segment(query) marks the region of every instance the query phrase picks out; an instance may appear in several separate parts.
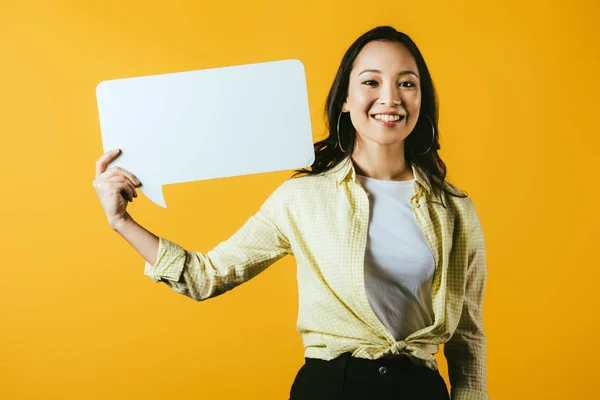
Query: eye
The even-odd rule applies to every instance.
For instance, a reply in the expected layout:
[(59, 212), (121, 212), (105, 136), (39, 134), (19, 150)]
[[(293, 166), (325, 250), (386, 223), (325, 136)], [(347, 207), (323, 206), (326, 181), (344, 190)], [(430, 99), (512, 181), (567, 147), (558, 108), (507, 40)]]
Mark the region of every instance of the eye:
[(399, 83), (399, 86), (402, 86), (404, 84), (409, 84), (413, 86), (403, 86), (406, 87), (413, 87), (417, 86), (412, 82), (408, 81), (404, 81)]
[(364, 81), (363, 84), (365, 84), (369, 86), (373, 86), (377, 84), (378, 83), (374, 80), (366, 80), (368, 81)]

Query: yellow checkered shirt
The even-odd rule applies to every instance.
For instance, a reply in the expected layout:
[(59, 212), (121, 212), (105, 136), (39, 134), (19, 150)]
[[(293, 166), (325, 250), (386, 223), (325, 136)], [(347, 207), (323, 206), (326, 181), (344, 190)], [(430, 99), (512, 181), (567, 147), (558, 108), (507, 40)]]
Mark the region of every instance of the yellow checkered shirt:
[[(350, 351), (353, 357), (377, 359), (387, 355), (404, 353), (416, 362), (435, 370), (439, 367), (434, 356), (439, 350), (439, 344), (444, 344), (453, 400), (488, 400), (486, 373), (486, 339), (483, 328), (482, 309), (487, 272), (485, 243), (481, 225), (472, 200), (445, 195), (446, 208), (434, 197), (428, 178), (420, 168), (412, 164), (415, 181), (415, 192), (410, 201), (420, 227), (430, 246), (436, 265), (432, 288), (434, 323), (397, 341), (374, 313), (367, 299), (364, 283), (364, 257), (368, 233), (369, 201), (366, 193), (357, 180), (352, 160), (348, 156), (334, 168), (322, 174), (287, 179), (268, 197), (258, 212), (250, 217), (236, 233), (206, 253), (188, 251), (161, 237), (156, 265), (146, 262), (144, 273), (156, 282), (163, 282), (177, 292), (199, 301), (220, 295), (247, 281), (287, 254), (296, 257), (299, 294), (299, 310), (297, 326), (305, 347), (305, 357), (329, 360)], [(458, 190), (446, 183), (449, 190)]]

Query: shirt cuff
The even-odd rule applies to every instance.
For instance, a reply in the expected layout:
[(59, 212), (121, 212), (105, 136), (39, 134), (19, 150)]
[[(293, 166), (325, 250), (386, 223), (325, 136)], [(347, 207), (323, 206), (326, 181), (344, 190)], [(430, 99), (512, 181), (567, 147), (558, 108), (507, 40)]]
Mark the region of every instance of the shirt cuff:
[(159, 283), (163, 279), (177, 282), (179, 279), (185, 265), (186, 255), (186, 251), (180, 246), (161, 237), (159, 237), (159, 243), (157, 259), (156, 263), (153, 265), (146, 261), (144, 268), (144, 275), (148, 276), (155, 282)]
[(490, 400), (490, 399), (487, 393), (483, 391), (469, 389), (467, 388), (451, 388), (451, 400)]

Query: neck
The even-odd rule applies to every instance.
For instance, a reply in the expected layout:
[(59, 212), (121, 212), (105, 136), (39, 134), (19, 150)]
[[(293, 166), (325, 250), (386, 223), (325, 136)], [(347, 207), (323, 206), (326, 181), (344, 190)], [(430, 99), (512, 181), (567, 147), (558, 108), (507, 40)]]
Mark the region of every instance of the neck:
[(364, 146), (356, 147), (352, 155), (352, 161), (356, 171), (359, 174), (374, 179), (392, 181), (400, 181), (414, 179), (414, 175), (410, 164), (406, 162), (404, 155), (404, 142), (400, 142), (400, 146), (383, 146), (379, 145), (366, 147)]

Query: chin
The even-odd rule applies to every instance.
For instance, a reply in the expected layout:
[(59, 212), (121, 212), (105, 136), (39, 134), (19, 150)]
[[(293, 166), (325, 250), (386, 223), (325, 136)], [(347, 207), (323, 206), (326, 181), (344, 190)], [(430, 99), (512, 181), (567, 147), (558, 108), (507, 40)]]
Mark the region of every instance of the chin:
[(406, 137), (405, 135), (370, 135), (372, 136), (363, 137), (359, 142), (367, 142), (371, 144), (376, 144), (386, 146), (396, 145), (400, 142), (404, 141)]

